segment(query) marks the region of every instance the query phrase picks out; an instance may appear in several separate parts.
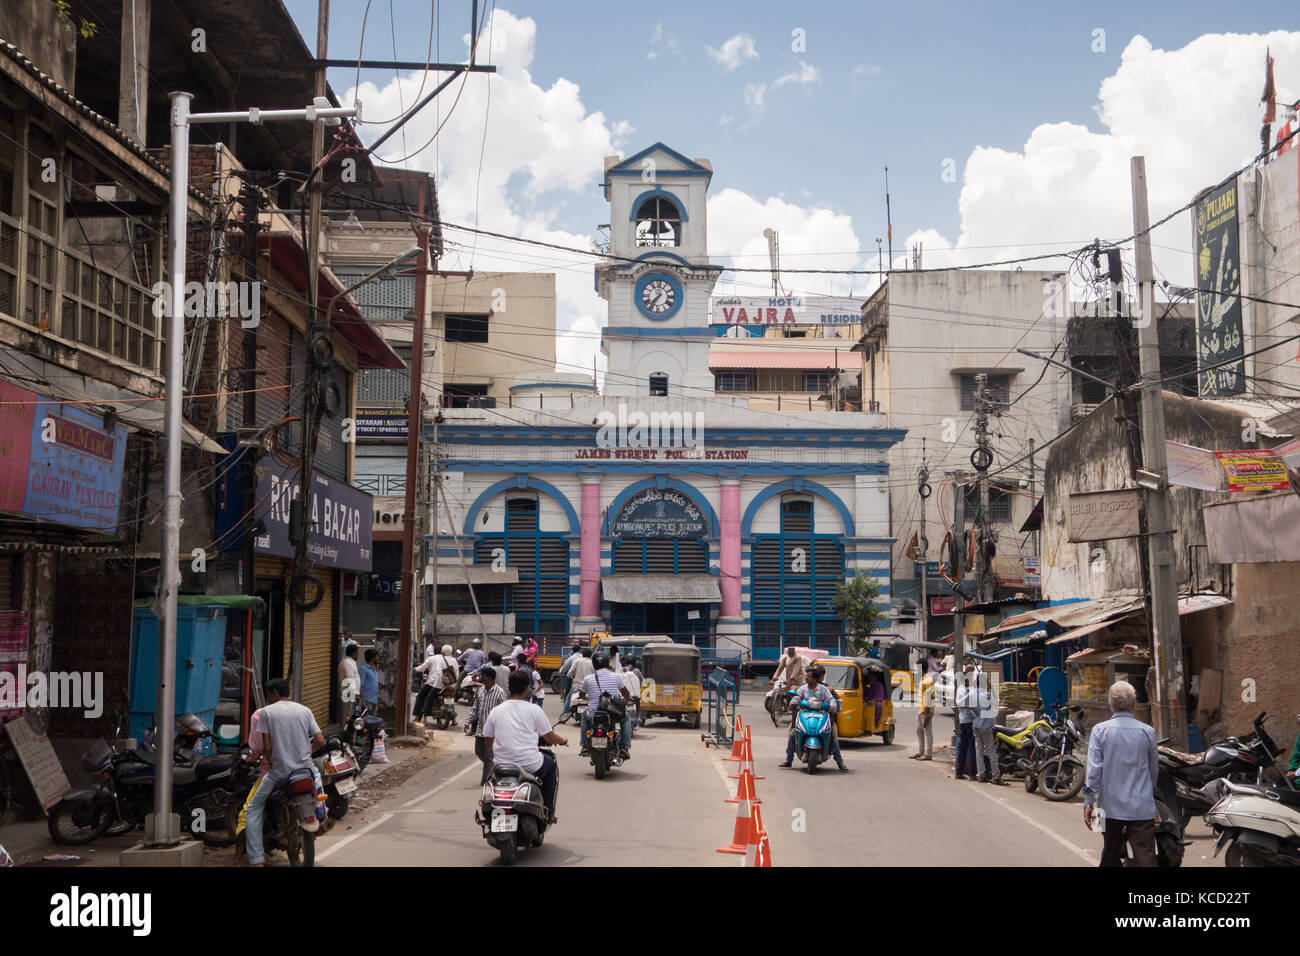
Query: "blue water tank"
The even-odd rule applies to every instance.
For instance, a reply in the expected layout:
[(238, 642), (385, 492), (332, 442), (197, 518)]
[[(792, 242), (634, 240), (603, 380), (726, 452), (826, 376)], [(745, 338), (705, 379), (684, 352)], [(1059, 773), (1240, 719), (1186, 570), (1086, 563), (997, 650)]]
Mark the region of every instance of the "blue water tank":
[[(181, 606), (178, 611), (175, 687), (175, 714), (214, 712), (219, 702), (221, 677), (227, 628), (227, 608), (223, 606)], [(131, 714), (155, 714), (156, 708), (159, 621), (150, 608), (135, 608), (133, 618), (129, 689)]]
[(1189, 753), (1201, 753), (1204, 747), (1199, 730), (1196, 724), (1188, 724), (1188, 741)]

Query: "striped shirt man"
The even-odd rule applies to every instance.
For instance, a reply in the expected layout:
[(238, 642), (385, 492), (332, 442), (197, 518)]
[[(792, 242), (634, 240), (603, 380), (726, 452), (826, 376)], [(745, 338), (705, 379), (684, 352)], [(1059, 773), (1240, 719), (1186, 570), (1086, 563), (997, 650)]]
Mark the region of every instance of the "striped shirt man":
[(483, 690), (477, 695), (471, 717), (471, 722), (475, 724), (476, 730), (476, 736), (481, 738), (485, 736), (484, 731), (488, 715), (492, 709), (507, 699), (506, 690), (494, 681), (493, 686), (489, 689)]

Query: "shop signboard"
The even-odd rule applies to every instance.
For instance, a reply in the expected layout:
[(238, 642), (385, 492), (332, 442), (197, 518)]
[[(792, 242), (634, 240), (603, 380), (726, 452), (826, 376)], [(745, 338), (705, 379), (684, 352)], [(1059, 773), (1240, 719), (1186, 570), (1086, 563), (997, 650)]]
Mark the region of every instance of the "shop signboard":
[(1275, 490), (1288, 490), (1290, 486), (1285, 462), (1270, 449), (1214, 452), (1227, 477), (1229, 492), (1241, 492)]
[(1138, 536), (1140, 532), (1139, 514), (1140, 508), (1140, 493), (1137, 488), (1072, 494), (1069, 497), (1069, 510), (1067, 524), (1069, 542), (1078, 543)]
[(819, 295), (789, 295), (785, 296), (727, 296), (713, 297), (711, 303), (712, 325), (853, 325), (861, 322), (862, 299)]
[(405, 409), (390, 407), (358, 407), (355, 415), (356, 437), (378, 439), (406, 439), (408, 433), (409, 415)]
[[(371, 571), (374, 509), (371, 496), (341, 481), (314, 472), (312, 477), (307, 554), (313, 562), (326, 567), (358, 571)], [(268, 454), (259, 462), (257, 491), (258, 513), (266, 529), (265, 533), (254, 538), (255, 553), (290, 558), (295, 555), (295, 548), (289, 537), (290, 505), (300, 492), (298, 469), (294, 464), (284, 465)]]
[(1195, 201), (1193, 218), (1195, 263), (1198, 376), (1198, 393), (1202, 398), (1242, 394), (1245, 390), (1245, 373), (1241, 298), (1237, 183), (1235, 178), (1229, 183), (1208, 191)]

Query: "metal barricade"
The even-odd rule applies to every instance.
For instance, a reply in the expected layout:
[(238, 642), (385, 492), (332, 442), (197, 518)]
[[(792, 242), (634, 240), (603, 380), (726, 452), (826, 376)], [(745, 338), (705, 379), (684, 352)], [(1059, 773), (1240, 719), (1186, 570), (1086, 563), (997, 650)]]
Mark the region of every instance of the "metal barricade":
[(731, 747), (734, 737), (735, 721), (738, 705), (738, 684), (724, 668), (716, 667), (710, 673), (706, 682), (706, 696), (707, 718), (701, 736), (707, 746)]

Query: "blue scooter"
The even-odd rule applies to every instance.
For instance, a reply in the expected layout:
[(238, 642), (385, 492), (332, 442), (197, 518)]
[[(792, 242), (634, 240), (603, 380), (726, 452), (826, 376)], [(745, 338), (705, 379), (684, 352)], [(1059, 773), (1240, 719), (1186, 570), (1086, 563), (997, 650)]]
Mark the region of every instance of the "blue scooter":
[(812, 701), (799, 708), (796, 700), (792, 700), (792, 708), (798, 708), (793, 719), (793, 731), (795, 735), (795, 752), (805, 765), (805, 770), (810, 774), (815, 773), (819, 764), (824, 762), (831, 757), (831, 747), (832, 715), (821, 701)]

